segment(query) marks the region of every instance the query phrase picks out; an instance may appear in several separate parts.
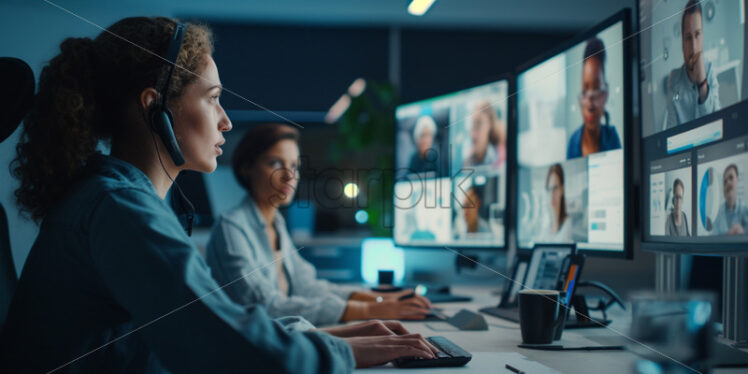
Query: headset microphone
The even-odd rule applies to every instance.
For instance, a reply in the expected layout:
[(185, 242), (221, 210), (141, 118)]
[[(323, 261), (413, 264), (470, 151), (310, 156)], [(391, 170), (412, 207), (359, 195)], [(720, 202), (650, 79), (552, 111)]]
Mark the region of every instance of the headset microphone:
[(157, 87), (160, 95), (161, 101), (151, 112), (151, 125), (154, 131), (160, 138), (175, 165), (180, 166), (184, 164), (184, 160), (182, 152), (177, 142), (173, 129), (174, 120), (173, 115), (167, 104), (168, 88), (181, 45), (183, 41), (185, 32), (185, 26), (178, 22), (176, 25), (164, 58), (168, 63), (158, 80)]
[[(171, 78), (184, 37), (186, 28), (184, 24), (177, 22), (172, 35), (164, 58), (168, 63), (158, 79), (156, 87), (159, 93), (161, 101), (151, 110), (150, 115), (151, 128), (159, 137), (175, 165), (180, 166), (185, 163), (183, 155), (176, 138), (173, 128), (174, 120), (173, 115), (167, 104), (168, 92), (169, 85)], [(185, 232), (191, 237), (194, 215), (194, 206), (185, 195), (179, 185), (169, 174), (164, 166), (157, 145), (156, 149), (159, 161), (167, 175), (174, 185), (181, 198), (182, 202), (178, 209), (183, 211), (186, 210), (185, 216), (186, 223)], [(172, 200), (174, 195), (172, 192)]]

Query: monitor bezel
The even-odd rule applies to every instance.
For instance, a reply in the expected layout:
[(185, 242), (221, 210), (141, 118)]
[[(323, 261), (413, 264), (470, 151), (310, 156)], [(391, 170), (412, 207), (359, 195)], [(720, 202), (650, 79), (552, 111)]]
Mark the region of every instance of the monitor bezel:
[[(649, 161), (644, 155), (643, 120), (639, 118), (639, 132), (637, 141), (642, 145), (640, 160), (639, 180), (641, 181), (638, 208), (642, 215), (639, 241), (641, 249), (648, 252), (661, 252), (677, 254), (694, 254), (728, 256), (748, 256), (748, 241), (741, 243), (677, 243), (657, 240), (653, 240), (653, 236), (649, 234), (644, 224), (650, 222), (643, 215), (649, 212), (647, 205), (649, 201), (645, 194), (649, 187), (645, 185), (648, 169), (645, 164)], [(717, 118), (725, 118), (730, 112), (744, 108), (748, 108), (748, 98), (733, 104), (718, 111), (682, 124), (684, 127), (695, 128)], [(642, 55), (641, 43), (638, 43), (637, 66), (639, 76), (642, 77), (643, 72), (639, 62)], [(644, 85), (640, 85), (638, 95), (638, 107), (642, 107)], [(641, 0), (637, 0), (635, 6), (638, 21), (641, 13)], [(650, 136), (657, 136), (657, 134), (651, 134)]]
[[(623, 236), (622, 251), (615, 251), (607, 249), (583, 248), (577, 248), (578, 252), (589, 256), (626, 259), (631, 260), (633, 256), (634, 210), (636, 204), (633, 200), (633, 161), (632, 157), (633, 141), (633, 87), (632, 46), (633, 42), (631, 8), (624, 8), (603, 21), (567, 41), (519, 66), (514, 74), (516, 87), (519, 76), (527, 71), (585, 41), (591, 37), (621, 21), (623, 37), (621, 42), (623, 47), (623, 114), (624, 118), (623, 135), (623, 157), (624, 161), (623, 192), (624, 199), (623, 220), (624, 229)], [(514, 138), (515, 151), (512, 157), (516, 192), (518, 193), (518, 142)], [(518, 131), (518, 102), (514, 94), (514, 132)], [(521, 247), (518, 235), (515, 235), (515, 245), (518, 250), (532, 250), (532, 248)], [(518, 221), (519, 210), (516, 206), (514, 221)], [(552, 243), (536, 243), (546, 245)]]
[[(408, 249), (424, 249), (447, 248), (459, 251), (502, 251), (508, 248), (510, 235), (509, 230), (513, 229), (514, 209), (514, 202), (512, 191), (514, 183), (512, 182), (513, 174), (512, 168), (514, 164), (512, 159), (515, 153), (515, 140), (516, 136), (513, 124), (514, 110), (512, 93), (516, 88), (513, 73), (503, 73), (484, 83), (474, 85), (467, 88), (420, 100), (407, 102), (397, 105), (394, 115), (396, 115), (397, 110), (402, 107), (449, 97), (480, 87), (505, 81), (507, 82), (507, 104), (506, 108), (507, 136), (507, 150), (505, 184), (506, 182), (506, 203), (504, 221), (503, 245), (496, 245), (492, 246), (483, 244), (469, 245), (454, 243), (414, 244), (398, 242), (394, 234), (394, 228), (397, 224), (396, 219), (393, 194), (392, 220), (393, 226), (393, 241), (397, 247)], [(394, 139), (393, 143), (395, 152), (397, 152), (397, 127), (393, 133)], [(397, 171), (397, 157), (393, 157), (393, 170)], [(446, 176), (436, 177), (429, 179), (447, 178), (452, 179), (451, 174)], [(393, 189), (398, 180), (394, 175)], [(395, 126), (397, 126), (397, 118), (395, 118)]]

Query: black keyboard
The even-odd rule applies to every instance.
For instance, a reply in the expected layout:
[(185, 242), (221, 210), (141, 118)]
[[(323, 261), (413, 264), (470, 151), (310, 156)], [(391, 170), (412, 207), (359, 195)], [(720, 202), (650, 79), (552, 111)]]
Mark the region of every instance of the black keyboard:
[(480, 312), (511, 321), (514, 322), (519, 322), (519, 311), (518, 307), (501, 308), (495, 307), (487, 307), (479, 310)]
[(426, 293), (425, 297), (429, 299), (430, 302), (434, 303), (457, 302), (467, 302), (472, 301), (472, 297), (468, 296), (461, 295), (457, 295), (446, 293)]
[(464, 366), (472, 359), (472, 355), (446, 338), (441, 336), (425, 338), (439, 350), (438, 357), (433, 359), (427, 359), (415, 357), (404, 357), (394, 360), (393, 363), (396, 367), (403, 368), (447, 367), (451, 367)]

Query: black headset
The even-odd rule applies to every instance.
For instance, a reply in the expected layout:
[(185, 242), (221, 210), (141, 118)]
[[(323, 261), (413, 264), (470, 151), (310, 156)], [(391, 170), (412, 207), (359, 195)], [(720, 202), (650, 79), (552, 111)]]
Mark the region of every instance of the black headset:
[(174, 32), (170, 39), (166, 54), (164, 58), (168, 64), (161, 74), (157, 83), (157, 87), (161, 100), (150, 112), (151, 125), (154, 132), (159, 136), (175, 165), (180, 166), (184, 164), (184, 158), (181, 150), (177, 142), (173, 129), (174, 120), (173, 115), (167, 104), (167, 97), (169, 85), (174, 68), (185, 33), (185, 24), (176, 22)]
[[(184, 37), (186, 28), (184, 24), (176, 22), (174, 32), (171, 37), (169, 43), (166, 53), (164, 57), (167, 65), (160, 75), (156, 85), (161, 100), (154, 105), (150, 112), (150, 121), (153, 132), (157, 134), (161, 140), (170, 156), (176, 166), (180, 166), (184, 164), (184, 158), (175, 136), (173, 129), (174, 120), (173, 115), (167, 104), (167, 98), (169, 85), (174, 68)], [(191, 236), (195, 210), (193, 205), (185, 195), (179, 185), (167, 172), (167, 176), (172, 180), (181, 199), (179, 210), (185, 212), (176, 214), (183, 225), (188, 236)], [(172, 199), (174, 199), (174, 193), (172, 193)], [(159, 154), (159, 162), (161, 158)]]

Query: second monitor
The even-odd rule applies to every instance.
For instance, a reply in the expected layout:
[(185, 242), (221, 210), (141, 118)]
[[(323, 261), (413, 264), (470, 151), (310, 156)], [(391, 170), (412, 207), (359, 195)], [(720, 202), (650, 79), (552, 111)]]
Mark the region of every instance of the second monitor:
[(537, 243), (577, 243), (578, 249), (608, 255), (630, 257), (630, 246), (625, 245), (627, 223), (627, 179), (631, 174), (626, 160), (628, 153), (624, 151), (629, 145), (631, 98), (628, 49), (629, 11), (622, 11), (557, 52), (521, 70), (517, 76), (517, 141), (518, 183), (517, 234), (519, 248), (531, 249)]
[(396, 137), (396, 181), (394, 189), (394, 240), (400, 246), (439, 246), (499, 248), (505, 246), (505, 222), (507, 177), (507, 102), (508, 80), (502, 80), (455, 93), (398, 107), (396, 113), (397, 126)]

